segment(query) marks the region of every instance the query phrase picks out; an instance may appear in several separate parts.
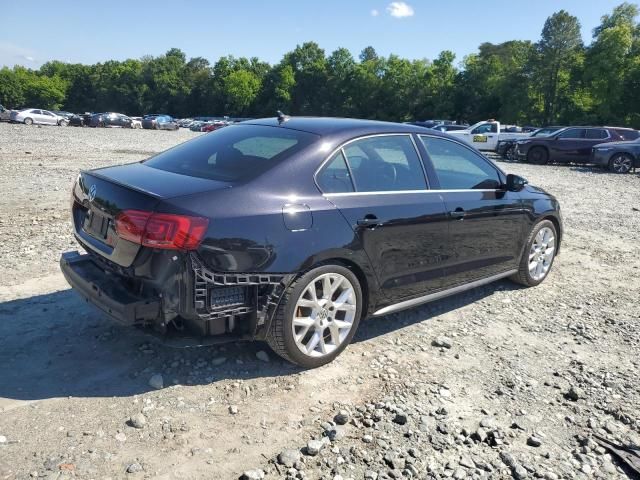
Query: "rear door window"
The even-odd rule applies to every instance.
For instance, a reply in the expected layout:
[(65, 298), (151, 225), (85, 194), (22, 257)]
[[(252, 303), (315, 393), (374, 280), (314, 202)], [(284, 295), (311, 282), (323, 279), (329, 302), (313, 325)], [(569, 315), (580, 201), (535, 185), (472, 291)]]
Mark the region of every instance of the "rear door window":
[(232, 125), (202, 136), (161, 153), (143, 163), (148, 166), (184, 175), (230, 182), (248, 181), (256, 177), (315, 142), (319, 137), (311, 133), (282, 128), (257, 125)]
[(427, 187), (422, 165), (410, 136), (406, 135), (385, 135), (381, 136), (370, 137), (355, 141), (342, 148), (349, 166), (357, 192), (396, 191), (421, 190)]

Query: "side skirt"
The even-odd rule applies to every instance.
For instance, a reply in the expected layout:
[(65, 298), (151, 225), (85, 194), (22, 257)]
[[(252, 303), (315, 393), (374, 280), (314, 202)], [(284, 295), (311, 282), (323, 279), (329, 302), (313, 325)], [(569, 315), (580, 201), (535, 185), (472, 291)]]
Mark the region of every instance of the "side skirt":
[(481, 279), (465, 284), (429, 294), (416, 298), (404, 301), (391, 305), (385, 307), (374, 312), (373, 316), (380, 316), (410, 308), (446, 297), (487, 284), (512, 275), (518, 272), (517, 268), (505, 272)]

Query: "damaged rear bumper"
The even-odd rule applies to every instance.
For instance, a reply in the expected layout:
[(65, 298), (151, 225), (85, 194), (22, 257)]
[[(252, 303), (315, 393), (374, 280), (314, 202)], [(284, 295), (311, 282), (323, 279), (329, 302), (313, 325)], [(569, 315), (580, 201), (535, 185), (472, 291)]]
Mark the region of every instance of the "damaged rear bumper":
[[(153, 327), (149, 333), (162, 334), (166, 337), (178, 336), (186, 346), (210, 343), (202, 339), (215, 337), (217, 342), (227, 337), (229, 341), (236, 340), (264, 339), (270, 326), (271, 319), (286, 287), (295, 275), (285, 274), (218, 273), (207, 269), (196, 254), (185, 254), (181, 273), (172, 276), (173, 280), (150, 288), (132, 288), (128, 279), (96, 262), (91, 254), (82, 255), (77, 252), (63, 253), (60, 262), (61, 269), (69, 284), (89, 303), (120, 323), (128, 325)], [(142, 295), (134, 292), (148, 292)]]
[(95, 306), (109, 316), (119, 322), (128, 325), (142, 324), (152, 322), (159, 318), (161, 310), (160, 299), (146, 298), (136, 295), (124, 287), (120, 279), (114, 275), (110, 275), (96, 265), (89, 255), (82, 255), (75, 251), (62, 254), (60, 261), (60, 267), (68, 283), (89, 303)]

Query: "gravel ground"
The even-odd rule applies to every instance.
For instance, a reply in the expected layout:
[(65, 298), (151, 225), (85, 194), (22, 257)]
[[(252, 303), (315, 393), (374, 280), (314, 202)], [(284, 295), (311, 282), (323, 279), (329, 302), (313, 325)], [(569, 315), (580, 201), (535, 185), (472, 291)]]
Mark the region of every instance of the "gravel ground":
[(405, 312), (363, 323), (352, 346), (331, 365), (305, 372), (283, 362), (261, 344), (237, 344), (189, 350), (170, 350), (139, 333), (118, 327), (87, 306), (68, 289), (56, 265), (61, 251), (75, 248), (68, 218), (69, 189), (79, 169), (134, 161), (198, 135), (189, 131), (169, 132), (0, 125), (0, 348), (0, 479), (49, 478), (162, 478), (166, 479), (297, 478), (301, 479), (472, 478), (633, 478), (623, 465), (595, 442), (595, 434), (622, 444), (640, 444), (640, 390), (638, 379), (640, 344), (640, 175), (616, 176), (596, 169), (500, 163), (502, 167), (554, 193), (562, 203), (566, 232), (562, 251), (548, 280), (536, 289), (523, 289), (504, 281)]

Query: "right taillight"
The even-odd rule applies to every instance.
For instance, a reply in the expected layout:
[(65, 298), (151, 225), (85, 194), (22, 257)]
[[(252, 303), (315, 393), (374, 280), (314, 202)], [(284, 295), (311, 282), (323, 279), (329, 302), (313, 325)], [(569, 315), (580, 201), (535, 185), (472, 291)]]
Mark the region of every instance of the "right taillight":
[(196, 249), (204, 238), (209, 222), (207, 218), (134, 210), (124, 210), (117, 216), (115, 221), (116, 231), (119, 237), (145, 246), (159, 249), (192, 250)]

